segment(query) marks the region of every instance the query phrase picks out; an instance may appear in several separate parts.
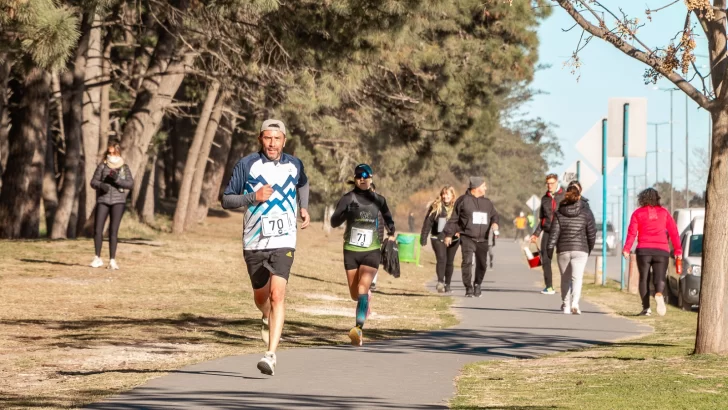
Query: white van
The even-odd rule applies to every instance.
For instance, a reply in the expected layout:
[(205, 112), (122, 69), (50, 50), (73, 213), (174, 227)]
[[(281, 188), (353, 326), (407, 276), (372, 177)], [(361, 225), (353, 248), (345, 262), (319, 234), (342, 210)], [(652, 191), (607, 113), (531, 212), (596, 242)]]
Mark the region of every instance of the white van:
[[(683, 250), (682, 259), (682, 274), (678, 275), (674, 263), (670, 263), (667, 274), (665, 296), (668, 302), (673, 302), (681, 309), (688, 310), (699, 303), (702, 269), (702, 259), (704, 216), (704, 209), (699, 209), (696, 213), (691, 210), (676, 210), (676, 216), (684, 218), (677, 224), (680, 234), (681, 246)], [(681, 227), (680, 222), (683, 222), (686, 216), (694, 213), (696, 215), (685, 228)]]
[(689, 229), (692, 222), (695, 218), (699, 217), (704, 218), (705, 214), (705, 208), (685, 208), (681, 209), (678, 209), (673, 212), (673, 218), (677, 224), (678, 234), (681, 236)]

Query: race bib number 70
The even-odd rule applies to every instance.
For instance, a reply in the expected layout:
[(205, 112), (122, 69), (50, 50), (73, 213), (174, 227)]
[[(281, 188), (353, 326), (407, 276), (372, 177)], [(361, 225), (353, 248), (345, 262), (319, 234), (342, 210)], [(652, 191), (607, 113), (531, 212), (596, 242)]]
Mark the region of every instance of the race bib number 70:
[(262, 235), (266, 237), (273, 237), (285, 235), (292, 231), (293, 225), (290, 214), (288, 213), (270, 216), (263, 216), (261, 220), (262, 226)]

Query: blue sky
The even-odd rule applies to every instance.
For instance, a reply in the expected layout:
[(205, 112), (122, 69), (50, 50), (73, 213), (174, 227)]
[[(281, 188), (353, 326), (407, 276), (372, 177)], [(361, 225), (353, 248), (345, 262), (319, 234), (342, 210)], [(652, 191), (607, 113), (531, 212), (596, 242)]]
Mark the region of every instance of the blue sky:
[[(560, 7), (554, 7), (554, 13), (539, 27), (540, 46), (539, 51), (540, 63), (551, 66), (536, 73), (533, 87), (546, 93), (535, 97), (523, 110), (527, 117), (540, 117), (553, 124), (564, 154), (563, 163), (552, 170), (561, 174), (568, 165), (581, 158), (574, 146), (596, 121), (606, 115), (608, 99), (612, 97), (646, 97), (648, 101), (648, 122), (668, 122), (670, 118), (670, 93), (658, 90), (654, 87), (670, 88), (672, 84), (662, 79), (657, 85), (645, 85), (642, 77), (646, 66), (624, 54), (609, 44), (595, 37), (580, 54), (582, 65), (577, 75), (571, 74), (571, 68), (564, 66), (577, 45), (581, 32), (578, 27), (568, 32), (561, 31), (574, 25), (573, 20)], [(650, 46), (665, 46), (681, 28), (685, 20), (685, 6), (681, 2), (652, 16), (654, 20), (638, 31), (639, 38)], [(674, 184), (679, 190), (685, 187), (685, 170), (686, 100), (683, 92), (675, 91), (674, 96)], [(699, 147), (707, 149), (709, 136), (709, 119), (707, 113), (690, 99), (687, 106), (690, 161), (694, 161), (694, 148)], [(658, 155), (659, 180), (669, 180), (670, 125), (659, 126)], [(644, 20), (645, 2), (624, 1), (616, 2), (630, 15)], [(621, 193), (622, 169), (621, 164), (609, 175), (608, 192), (615, 196)], [(644, 175), (645, 163), (643, 158), (631, 158), (629, 175)], [(586, 194), (601, 210), (601, 182), (593, 186)], [(648, 155), (648, 184), (653, 185), (655, 178), (655, 153)], [(705, 179), (690, 175), (690, 190), (703, 191)], [(655, 144), (654, 126), (648, 126), (647, 150), (654, 150)], [(700, 38), (696, 54), (707, 55), (706, 41)], [(707, 59), (698, 57), (697, 66), (707, 65)], [(639, 177), (638, 188), (644, 188), (644, 177)], [(648, 1), (649, 6), (657, 7), (665, 4)]]

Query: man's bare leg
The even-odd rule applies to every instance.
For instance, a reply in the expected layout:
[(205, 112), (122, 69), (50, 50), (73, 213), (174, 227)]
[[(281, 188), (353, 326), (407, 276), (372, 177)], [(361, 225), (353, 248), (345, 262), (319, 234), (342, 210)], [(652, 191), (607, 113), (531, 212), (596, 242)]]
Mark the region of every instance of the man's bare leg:
[(285, 318), (285, 299), (287, 280), (278, 276), (272, 275), (269, 282), (270, 290), (269, 304), (270, 306), (269, 311), (270, 339), (268, 349), (269, 352), (275, 352), (278, 346), (282, 332)]

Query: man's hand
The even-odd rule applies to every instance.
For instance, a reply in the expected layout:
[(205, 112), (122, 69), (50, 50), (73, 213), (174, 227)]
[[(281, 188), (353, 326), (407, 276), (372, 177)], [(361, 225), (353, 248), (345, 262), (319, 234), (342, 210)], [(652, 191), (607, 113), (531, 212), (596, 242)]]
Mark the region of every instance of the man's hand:
[(626, 251), (622, 251), (624, 252), (622, 254), (625, 259), (629, 259), (630, 255), (630, 253)]
[(269, 185), (265, 185), (262, 187), (257, 191), (255, 196), (256, 202), (264, 202), (268, 200), (271, 196), (273, 192), (273, 188)]
[(302, 208), (301, 210), (300, 208), (300, 215), (302, 219), (302, 222), (301, 229), (306, 229), (310, 224), (310, 216), (307, 210), (307, 209)]
[(445, 245), (449, 247), (452, 243), (452, 237), (445, 237), (444, 242)]
[(538, 236), (534, 235), (532, 235), (530, 239), (530, 242), (533, 243), (537, 243), (538, 239)]

